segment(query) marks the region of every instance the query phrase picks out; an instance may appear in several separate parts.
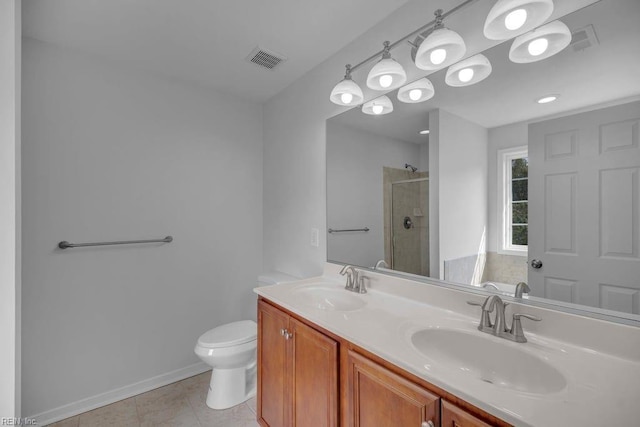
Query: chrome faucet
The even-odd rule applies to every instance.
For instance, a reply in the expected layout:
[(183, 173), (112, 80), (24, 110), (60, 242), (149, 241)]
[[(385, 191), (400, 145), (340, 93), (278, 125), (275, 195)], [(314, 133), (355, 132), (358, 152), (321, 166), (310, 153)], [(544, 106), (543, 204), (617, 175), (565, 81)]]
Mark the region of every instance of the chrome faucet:
[(374, 270), (376, 270), (380, 268), (387, 268), (388, 270), (389, 266), (388, 264), (384, 259), (380, 259), (382, 260), (377, 261), (374, 267), (373, 266)]
[(529, 293), (531, 290), (527, 283), (523, 282), (519, 282), (516, 286), (514, 296), (517, 298), (521, 298), (523, 297), (523, 293)]
[(359, 273), (357, 269), (350, 265), (345, 265), (340, 272), (341, 275), (346, 275), (347, 277), (345, 288), (347, 290), (358, 293), (366, 293), (367, 291), (364, 282), (365, 277)]
[[(479, 325), (478, 329), (484, 332), (490, 333), (494, 335), (500, 335), (506, 331), (505, 312), (505, 304), (499, 296), (495, 295), (488, 296), (482, 306), (483, 315), (481, 321), (489, 319), (489, 323), (484, 325)], [(491, 325), (489, 313), (493, 312), (495, 308), (496, 312), (493, 325), (492, 323)]]
[[(505, 307), (509, 304), (503, 302), (499, 296), (495, 295), (490, 295), (482, 304), (480, 303), (469, 301), (468, 304), (482, 307), (481, 319), (477, 330), (516, 342), (523, 343), (527, 341), (522, 328), (521, 321), (522, 317), (539, 322), (543, 319), (530, 315), (517, 313), (513, 315), (511, 327), (508, 327), (505, 317)], [(492, 324), (490, 315), (495, 310), (496, 313)]]
[(495, 285), (495, 284), (489, 282), (482, 284), (482, 287), (486, 289), (491, 287), (498, 291), (500, 291), (502, 290)]

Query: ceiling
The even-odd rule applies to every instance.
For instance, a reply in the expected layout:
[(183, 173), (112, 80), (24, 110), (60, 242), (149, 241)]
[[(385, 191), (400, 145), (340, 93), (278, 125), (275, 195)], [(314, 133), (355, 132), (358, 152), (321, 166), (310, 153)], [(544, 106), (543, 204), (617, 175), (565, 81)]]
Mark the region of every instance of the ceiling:
[[(393, 138), (416, 143), (427, 142), (428, 138), (417, 133), (428, 126), (428, 112), (436, 108), (441, 108), (487, 128), (491, 128), (512, 123), (540, 118), (615, 100), (640, 95), (640, 0), (604, 0), (561, 18), (572, 31), (592, 24), (599, 43), (582, 51), (576, 51), (570, 47), (549, 59), (529, 64), (516, 64), (509, 61), (508, 54), (511, 42), (505, 42), (483, 52), (492, 63), (493, 71), (489, 78), (475, 85), (459, 88), (448, 87), (444, 82), (445, 69), (428, 76), (435, 88), (436, 94), (431, 100), (420, 104), (406, 104), (398, 101), (394, 92), (389, 95), (394, 105), (394, 112), (384, 116), (371, 116), (363, 114), (357, 107), (334, 118), (341, 123)], [(548, 94), (561, 94), (557, 102), (541, 105), (534, 100)]]
[[(229, 1), (187, 0), (27, 0), (22, 7), (24, 36), (124, 63), (135, 68), (196, 83), (249, 100), (262, 103), (322, 62), (409, 0), (233, 0)], [(246, 56), (257, 46), (285, 55), (289, 59), (273, 70), (266, 70), (246, 61)]]

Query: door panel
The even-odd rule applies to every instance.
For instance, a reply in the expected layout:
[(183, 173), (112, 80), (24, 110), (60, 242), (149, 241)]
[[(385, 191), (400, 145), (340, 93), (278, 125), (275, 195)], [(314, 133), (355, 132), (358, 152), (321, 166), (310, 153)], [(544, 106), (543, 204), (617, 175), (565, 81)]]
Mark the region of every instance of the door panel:
[(290, 319), (290, 326), (293, 333), (292, 376), (293, 403), (292, 407), (294, 426), (335, 427), (338, 423), (337, 419), (338, 407), (338, 346), (337, 342), (294, 319)]
[(543, 260), (543, 266), (539, 270), (530, 267), (528, 277), (533, 295), (640, 315), (640, 101), (532, 124), (529, 128), (529, 258)]
[(348, 360), (348, 376), (349, 384), (348, 388), (350, 412), (349, 426), (358, 427), (421, 427), (423, 422), (432, 421), (435, 426), (439, 425), (439, 398), (426, 390), (412, 383), (356, 353), (349, 351)]
[(289, 385), (286, 380), (287, 376), (286, 364), (287, 358), (287, 342), (280, 332), (288, 327), (288, 316), (275, 308), (259, 300), (258, 305), (258, 379), (257, 412), (258, 419), (271, 427), (284, 427), (290, 425), (289, 420), (290, 402), (289, 397)]
[(458, 407), (444, 400), (442, 402), (442, 427), (490, 427), (490, 425), (480, 420)]

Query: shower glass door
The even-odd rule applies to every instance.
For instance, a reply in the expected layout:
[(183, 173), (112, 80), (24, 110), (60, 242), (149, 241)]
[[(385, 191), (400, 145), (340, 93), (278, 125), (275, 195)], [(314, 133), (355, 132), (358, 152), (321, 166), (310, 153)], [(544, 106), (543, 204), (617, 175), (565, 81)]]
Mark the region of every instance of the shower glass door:
[(428, 186), (428, 178), (417, 179), (393, 182), (391, 186), (391, 217), (392, 269), (415, 274), (429, 276), (429, 210), (428, 201), (429, 197)]

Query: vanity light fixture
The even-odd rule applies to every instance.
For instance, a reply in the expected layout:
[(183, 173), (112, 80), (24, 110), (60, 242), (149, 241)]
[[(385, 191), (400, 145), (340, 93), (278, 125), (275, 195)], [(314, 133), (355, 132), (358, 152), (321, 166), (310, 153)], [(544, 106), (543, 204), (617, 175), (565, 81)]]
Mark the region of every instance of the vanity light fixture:
[(430, 130), (428, 129), (427, 129), (420, 131), (419, 134), (422, 135), (426, 135), (430, 133)]
[(509, 56), (510, 60), (515, 63), (529, 63), (539, 61), (550, 57), (560, 52), (570, 44), (572, 38), (571, 33), (567, 25), (557, 19), (530, 32), (517, 37), (513, 42), (510, 49)]
[(556, 101), (559, 97), (561, 95), (554, 94), (552, 95), (547, 95), (536, 100), (537, 103), (540, 104), (545, 104), (550, 103)]
[[(405, 42), (409, 42), (413, 47), (411, 51), (412, 58), (418, 67), (424, 70), (435, 70), (446, 67), (460, 60), (466, 52), (466, 47), (463, 39), (455, 32), (444, 27), (443, 19), (473, 3), (478, 0), (464, 0), (459, 4), (446, 12), (439, 9), (435, 12), (435, 19), (392, 43), (386, 41), (382, 50), (354, 65), (347, 65), (345, 77), (333, 89), (330, 95), (330, 100), (337, 105), (346, 106), (352, 106), (364, 103), (364, 95), (360, 87), (353, 80), (351, 76), (353, 72), (375, 60), (379, 60), (367, 75), (367, 86), (375, 90), (392, 90), (400, 87), (406, 83), (407, 78), (405, 70), (398, 62), (391, 58), (391, 50)], [(406, 96), (398, 94), (398, 99), (404, 102), (413, 103), (425, 101), (433, 96), (433, 86), (427, 79), (421, 79), (406, 91)], [(385, 114), (393, 111), (393, 105), (387, 96), (377, 98), (362, 105), (362, 111), (368, 114)], [(411, 39), (416, 39), (412, 44)]]
[(484, 34), (486, 38), (493, 40), (505, 40), (526, 32), (531, 30), (542, 24), (550, 17), (553, 12), (554, 8), (553, 0), (498, 0), (490, 11), (484, 25)]
[(330, 100), (337, 105), (346, 106), (352, 106), (360, 104), (363, 101), (364, 97), (362, 90), (352, 79), (351, 74), (351, 64), (346, 64), (346, 73), (344, 79), (337, 84), (333, 89), (330, 96)]
[(366, 103), (362, 107), (362, 112), (366, 114), (373, 115), (382, 115), (390, 113), (393, 111), (393, 105), (390, 99), (385, 95), (383, 95), (373, 100)]
[(382, 58), (369, 72), (366, 83), (369, 88), (376, 90), (393, 90), (403, 85), (407, 79), (406, 73), (403, 67), (391, 57), (390, 50), (390, 42), (385, 40)]
[[(430, 71), (437, 70), (448, 66), (456, 62), (462, 58), (466, 52), (466, 46), (464, 41), (458, 33), (444, 27), (443, 22), (442, 10), (438, 9), (435, 13), (435, 25), (432, 32), (420, 43), (414, 58), (415, 64), (419, 69)], [(420, 34), (417, 41), (423, 37)]]
[(427, 78), (421, 78), (399, 89), (397, 95), (397, 99), (402, 102), (409, 103), (418, 103), (426, 101), (432, 98), (435, 93), (433, 85)]
[(457, 63), (449, 67), (446, 74), (445, 81), (449, 86), (457, 87), (468, 86), (479, 82), (487, 78), (492, 73), (492, 67), (490, 62), (483, 54), (478, 54)]

